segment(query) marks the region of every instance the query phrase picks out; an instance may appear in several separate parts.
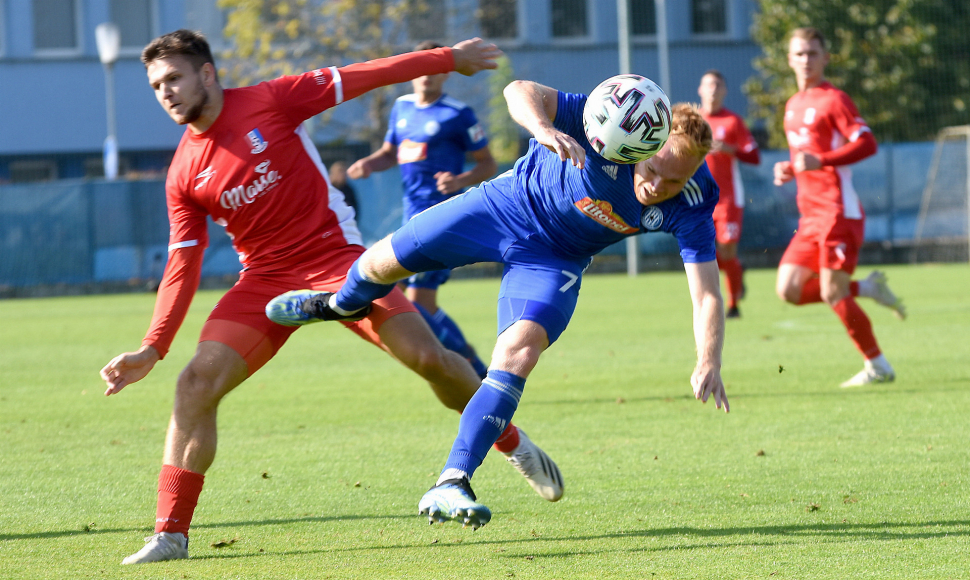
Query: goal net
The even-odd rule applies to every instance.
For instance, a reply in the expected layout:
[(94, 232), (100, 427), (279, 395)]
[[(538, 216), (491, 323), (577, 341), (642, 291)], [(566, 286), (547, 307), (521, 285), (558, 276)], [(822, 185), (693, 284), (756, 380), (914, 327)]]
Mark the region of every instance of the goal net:
[(970, 259), (970, 209), (970, 147), (967, 142), (970, 137), (970, 125), (943, 128), (938, 134), (923, 193), (914, 236), (912, 259), (913, 263), (940, 261), (965, 261)]

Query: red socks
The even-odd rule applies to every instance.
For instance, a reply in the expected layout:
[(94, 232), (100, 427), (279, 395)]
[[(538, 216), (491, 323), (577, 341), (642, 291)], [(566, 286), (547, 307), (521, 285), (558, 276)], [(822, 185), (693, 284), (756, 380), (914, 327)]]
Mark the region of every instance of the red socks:
[(159, 477), (155, 532), (183, 533), (187, 538), (191, 520), (203, 486), (204, 475), (165, 464), (162, 468)]
[(734, 259), (728, 260), (717, 259), (717, 263), (720, 270), (724, 271), (729, 302), (727, 307), (736, 307), (741, 297), (743, 285), (743, 269), (739, 259), (736, 256)]
[(513, 424), (509, 423), (509, 424), (496, 441), (493, 447), (498, 451), (504, 453), (512, 452), (519, 444), (519, 438), (518, 429)]
[(870, 320), (852, 296), (845, 298), (836, 304), (833, 309), (845, 326), (851, 339), (866, 359), (871, 359), (879, 356), (881, 352), (874, 336)]

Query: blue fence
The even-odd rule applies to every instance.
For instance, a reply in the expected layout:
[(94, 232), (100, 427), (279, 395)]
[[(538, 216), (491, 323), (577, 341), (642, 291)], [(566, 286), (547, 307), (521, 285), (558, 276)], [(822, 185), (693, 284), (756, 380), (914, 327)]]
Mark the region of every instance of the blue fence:
[[(167, 256), (168, 226), (163, 181), (62, 181), (39, 184), (0, 186), (0, 288), (18, 288), (41, 285), (156, 279), (161, 275)], [(852, 167), (853, 180), (868, 214), (866, 240), (902, 242), (913, 238), (922, 191), (932, 156), (933, 143), (882, 145), (878, 154)], [(797, 223), (794, 183), (779, 188), (772, 185), (772, 164), (787, 157), (787, 152), (768, 151), (763, 153), (761, 166), (741, 166), (747, 201), (741, 250), (780, 248), (786, 246)], [(393, 169), (354, 183), (360, 207), (359, 225), (366, 241), (370, 244), (398, 227), (401, 222), (401, 192), (399, 172)], [(222, 228), (210, 222), (210, 244), (203, 267), (203, 276), (233, 275), (239, 270), (238, 258)], [(643, 254), (677, 253), (676, 241), (662, 233), (638, 237)], [(624, 252), (621, 243), (606, 253)]]

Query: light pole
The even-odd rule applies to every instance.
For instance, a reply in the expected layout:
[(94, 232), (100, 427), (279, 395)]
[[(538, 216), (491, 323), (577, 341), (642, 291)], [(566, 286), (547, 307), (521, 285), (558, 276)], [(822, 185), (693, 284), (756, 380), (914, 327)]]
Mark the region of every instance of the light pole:
[(120, 46), (120, 31), (114, 23), (107, 22), (97, 25), (96, 30), (96, 42), (100, 61), (104, 65), (108, 132), (103, 148), (103, 158), (104, 172), (106, 179), (113, 180), (117, 178), (118, 172), (118, 149), (116, 133), (115, 102), (113, 67), (118, 57)]

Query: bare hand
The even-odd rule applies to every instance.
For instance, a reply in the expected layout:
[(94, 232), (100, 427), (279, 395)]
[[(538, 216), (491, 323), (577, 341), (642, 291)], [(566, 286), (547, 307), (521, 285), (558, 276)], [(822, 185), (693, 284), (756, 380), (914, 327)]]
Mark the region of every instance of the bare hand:
[(452, 47), (452, 52), (455, 65), (455, 71), (466, 76), (470, 76), (482, 70), (497, 68), (496, 59), (504, 53), (492, 43), (487, 43), (478, 37), (460, 42)]
[(160, 358), (154, 347), (146, 346), (137, 351), (125, 353), (117, 356), (101, 369), (100, 375), (108, 386), (104, 394), (108, 396), (119, 392), (126, 386), (142, 379), (149, 373)]
[(736, 148), (722, 141), (714, 140), (712, 143), (711, 152), (718, 152), (733, 156), (736, 154)]
[(719, 369), (698, 363), (691, 377), (691, 384), (693, 388), (695, 399), (699, 399), (706, 403), (709, 397), (713, 395), (715, 402), (715, 406), (719, 409), (723, 407), (725, 413), (729, 412), (729, 406), (723, 382), (720, 375)]
[(348, 177), (352, 179), (363, 179), (369, 177), (371, 173), (370, 168), (365, 159), (360, 159), (352, 164), (346, 171)]
[(795, 178), (794, 171), (791, 162), (787, 161), (776, 162), (774, 166), (774, 185), (779, 186)]
[(541, 130), (533, 136), (536, 141), (550, 150), (557, 154), (562, 161), (570, 160), (575, 167), (582, 169), (585, 163), (585, 149), (569, 135), (551, 128)]
[(456, 192), (462, 188), (457, 177), (450, 172), (437, 172), (434, 176), (437, 181), (437, 191), (442, 194), (448, 195)]
[(792, 160), (792, 165), (795, 173), (817, 170), (821, 168), (822, 166), (819, 158), (812, 154), (799, 150), (794, 156)]

